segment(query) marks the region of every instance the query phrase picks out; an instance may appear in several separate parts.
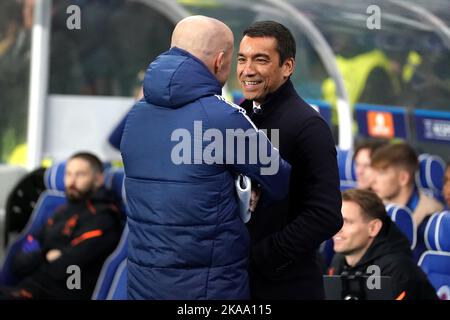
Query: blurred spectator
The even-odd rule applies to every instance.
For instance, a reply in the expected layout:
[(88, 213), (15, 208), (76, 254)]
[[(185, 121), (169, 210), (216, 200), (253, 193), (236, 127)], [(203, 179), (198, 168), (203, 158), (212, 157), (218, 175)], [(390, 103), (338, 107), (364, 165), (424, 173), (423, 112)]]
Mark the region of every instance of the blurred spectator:
[(434, 289), (423, 272), (415, 263), (412, 258), (408, 240), (390, 219), (381, 200), (372, 191), (355, 189), (353, 190), (346, 190), (343, 194), (342, 212), (344, 220), (343, 228), (333, 237), (335, 254), (328, 273), (340, 275), (344, 272), (353, 275), (359, 272), (366, 275), (369, 267), (376, 266), (380, 267), (381, 276), (391, 276), (393, 297), (398, 300), (406, 299), (411, 300), (435, 300), (437, 297)]
[[(21, 249), (13, 259), (12, 268), (15, 275), (22, 280), (17, 287), (0, 288), (0, 299), (90, 299), (104, 261), (117, 245), (120, 237), (120, 214), (114, 202), (103, 187), (102, 164), (96, 156), (88, 153), (77, 153), (70, 158), (66, 165), (64, 181), (68, 204), (58, 208), (48, 221), (37, 234), (29, 234)], [(81, 288), (77, 290), (70, 290), (67, 286), (67, 280), (69, 276), (67, 269), (71, 264), (79, 267), (81, 271), (80, 280)]]
[[(339, 70), (342, 74), (345, 86), (347, 90), (351, 109), (357, 103), (388, 104), (395, 104), (399, 93), (399, 85), (398, 80), (393, 72), (389, 60), (383, 51), (375, 48), (371, 50), (364, 46), (358, 45), (351, 35), (340, 33), (334, 33), (330, 36), (331, 43), (336, 56), (336, 62)], [(323, 82), (322, 88), (322, 92), (324, 99), (333, 105), (333, 109), (332, 120), (333, 124), (338, 124), (337, 118), (336, 105), (337, 99), (334, 82), (330, 77)]]
[(448, 110), (450, 98), (450, 56), (446, 47), (441, 37), (436, 34), (430, 33), (416, 35), (418, 50), (417, 54), (427, 58), (421, 60), (421, 64), (418, 64), (406, 85), (403, 94), (402, 100), (403, 104), (415, 108), (439, 110)]
[(385, 204), (390, 203), (400, 204), (409, 208), (413, 214), (413, 219), (417, 227), (421, 224), (427, 216), (443, 209), (442, 204), (433, 198), (420, 191), (415, 184), (415, 174), (419, 167), (417, 154), (411, 146), (405, 143), (398, 144), (392, 144), (384, 146), (375, 151), (372, 157), (372, 167), (374, 170), (374, 180), (372, 188), (377, 195), (383, 200)]
[(374, 152), (379, 148), (388, 142), (377, 140), (365, 140), (359, 143), (358, 143), (355, 149), (353, 157), (354, 158), (356, 179), (357, 181), (357, 188), (362, 189), (370, 189), (373, 182), (374, 176), (373, 171), (371, 167), (371, 157)]
[[(174, 25), (166, 16), (148, 4), (134, 1), (116, 0), (60, 0), (53, 1), (51, 39), (49, 93), (56, 94), (109, 95), (118, 96), (129, 96), (133, 94), (135, 79), (138, 72), (147, 66), (149, 61), (168, 48), (170, 43), (170, 35)], [(77, 30), (69, 30), (66, 26), (67, 18), (66, 9), (70, 4), (79, 5), (81, 12), (81, 28)]]
[(445, 174), (444, 175), (444, 179), (443, 194), (446, 204), (446, 209), (449, 210), (450, 210), (450, 162), (448, 162), (446, 168)]
[[(170, 40), (172, 31), (174, 27), (174, 23), (156, 10), (152, 9), (147, 5), (138, 1), (121, 1), (120, 7), (111, 14), (109, 18), (109, 22), (110, 28), (108, 42), (108, 54), (112, 55), (114, 66), (114, 82), (116, 95), (125, 96), (135, 95), (134, 93), (136, 86), (136, 74), (141, 73), (143, 74), (150, 61), (154, 60), (158, 55), (167, 50), (170, 46)], [(142, 86), (142, 79), (138, 85)]]
[[(52, 3), (52, 16), (49, 89), (50, 93), (67, 94), (100, 95), (109, 95), (113, 90), (112, 74), (117, 66), (113, 58), (113, 52), (108, 46), (108, 40), (111, 33), (110, 26), (111, 16), (118, 8), (122, 0), (59, 0)], [(81, 16), (81, 22), (80, 29), (73, 30), (67, 29), (67, 8), (71, 5), (79, 5)]]
[(375, 37), (375, 45), (383, 51), (389, 61), (391, 76), (395, 79), (398, 98), (404, 98), (400, 96), (405, 93), (405, 89), (415, 74), (417, 69), (422, 64), (422, 56), (417, 51), (411, 50), (412, 44), (415, 42), (411, 35), (402, 31), (398, 32), (392, 29), (391, 31), (378, 33)]

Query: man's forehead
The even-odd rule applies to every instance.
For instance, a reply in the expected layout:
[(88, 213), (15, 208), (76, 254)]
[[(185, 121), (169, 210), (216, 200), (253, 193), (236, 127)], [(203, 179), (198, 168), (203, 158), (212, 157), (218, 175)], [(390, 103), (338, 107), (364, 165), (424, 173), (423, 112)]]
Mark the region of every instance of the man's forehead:
[(90, 164), (87, 160), (80, 158), (75, 158), (68, 160), (66, 166), (66, 171), (69, 170), (83, 170), (90, 169)]
[(276, 39), (273, 37), (252, 37), (244, 36), (240, 44), (239, 50), (239, 54), (244, 54), (248, 52), (255, 54), (260, 53), (273, 54), (274, 51), (276, 51)]
[(356, 157), (366, 157), (370, 156), (370, 152), (371, 153), (369, 148), (362, 148), (358, 150), (355, 156)]
[(362, 210), (364, 210), (362, 208), (356, 201), (352, 200), (343, 200), (342, 203), (342, 214), (345, 218), (350, 219), (358, 219), (363, 218)]

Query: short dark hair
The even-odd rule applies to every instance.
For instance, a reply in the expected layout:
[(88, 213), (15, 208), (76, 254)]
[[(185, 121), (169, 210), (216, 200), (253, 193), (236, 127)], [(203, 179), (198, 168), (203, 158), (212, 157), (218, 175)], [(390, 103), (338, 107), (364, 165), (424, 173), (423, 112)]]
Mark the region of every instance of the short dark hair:
[(364, 149), (368, 149), (370, 152), (370, 158), (374, 153), (375, 151), (384, 146), (388, 144), (388, 141), (384, 140), (380, 140), (368, 139), (366, 140), (362, 140), (357, 143), (353, 154), (353, 158), (354, 160), (360, 150)]
[(296, 43), (294, 38), (290, 30), (283, 25), (277, 22), (273, 21), (259, 21), (254, 23), (243, 31), (243, 36), (253, 37), (274, 37), (277, 42), (277, 47), (276, 49), (279, 54), (280, 59), (279, 63), (281, 67), (287, 58), (292, 58), (295, 60), (296, 50)]
[(85, 160), (89, 163), (94, 172), (101, 173), (103, 172), (103, 165), (99, 158), (95, 155), (89, 152), (79, 152), (74, 154), (67, 160), (69, 161), (76, 158)]
[(349, 189), (342, 192), (342, 197), (343, 201), (349, 201), (354, 202), (361, 207), (361, 213), (366, 220), (371, 220), (378, 219), (383, 221), (387, 215), (385, 207), (382, 201), (373, 191), (360, 189)]
[(409, 182), (414, 182), (415, 173), (419, 167), (418, 157), (416, 152), (409, 144), (405, 143), (398, 143), (396, 144), (390, 144), (382, 147), (376, 150), (372, 155), (371, 159), (371, 163), (372, 167), (382, 169), (386, 168), (390, 166), (399, 166), (407, 170), (410, 174), (411, 181)]

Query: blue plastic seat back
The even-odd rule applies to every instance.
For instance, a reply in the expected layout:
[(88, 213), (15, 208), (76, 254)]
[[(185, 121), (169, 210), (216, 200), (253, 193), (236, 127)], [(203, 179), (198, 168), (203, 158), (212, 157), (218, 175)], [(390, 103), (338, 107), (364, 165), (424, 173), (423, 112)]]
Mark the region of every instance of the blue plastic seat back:
[(440, 298), (450, 300), (450, 218), (450, 211), (442, 211), (444, 212), (434, 213), (428, 221), (425, 231), (425, 242), (426, 246), (429, 250), (424, 252), (420, 258), (418, 263), (427, 275), (429, 280), (436, 290), (438, 295)]
[(64, 191), (64, 174), (65, 162), (61, 162), (46, 170), (44, 177), (44, 182), (47, 188), (40, 196), (36, 205), (26, 226), (19, 236), (7, 249), (0, 273), (0, 284), (9, 286), (17, 284), (21, 279), (16, 278), (13, 274), (11, 268), (13, 258), (19, 251), (26, 240), (27, 235), (31, 234), (33, 235), (37, 233), (47, 221), (52, 216), (55, 214), (57, 208), (67, 203)]
[(107, 300), (127, 300), (128, 295), (127, 294), (127, 259), (126, 259), (122, 261), (122, 262), (119, 266), (115, 275), (108, 294)]
[(411, 211), (407, 207), (399, 205), (393, 204), (387, 204), (386, 209), (387, 213), (393, 222), (395, 222), (398, 227), (404, 234), (408, 239), (411, 245), (412, 251), (416, 247), (417, 239), (417, 229), (413, 220)]
[[(441, 288), (445, 286), (450, 287), (450, 252), (446, 252), (436, 251), (430, 250), (425, 252), (421, 257), (418, 264), (426, 274), (430, 282), (438, 293)], [(446, 298), (450, 301), (450, 296)]]
[(121, 204), (121, 210), (124, 216), (123, 215), (124, 220), (126, 217), (125, 212), (126, 214), (126, 199), (124, 181), (125, 177), (124, 168), (116, 168), (110, 167), (104, 171), (105, 188), (113, 192), (116, 198)]
[(112, 254), (108, 257), (103, 265), (102, 269), (99, 276), (92, 298), (94, 300), (103, 300), (107, 299), (110, 289), (119, 267), (124, 260), (125, 262), (127, 258), (128, 234), (128, 226), (126, 225), (123, 231), (120, 241), (118, 245)]
[(356, 181), (356, 177), (355, 173), (353, 157), (353, 150), (349, 149), (350, 150), (344, 150), (337, 148), (337, 156), (339, 171), (340, 180), (355, 181)]
[(443, 182), (445, 171), (445, 163), (439, 156), (427, 154), (421, 154), (419, 157), (419, 170), (416, 174), (416, 184), (419, 188), (423, 189), (428, 190), (428, 194), (430, 194), (435, 198), (445, 204), (442, 193), (443, 187)]
[(433, 214), (428, 221), (425, 231), (425, 243), (428, 250), (434, 250), (439, 251), (450, 252), (450, 211), (444, 211)]

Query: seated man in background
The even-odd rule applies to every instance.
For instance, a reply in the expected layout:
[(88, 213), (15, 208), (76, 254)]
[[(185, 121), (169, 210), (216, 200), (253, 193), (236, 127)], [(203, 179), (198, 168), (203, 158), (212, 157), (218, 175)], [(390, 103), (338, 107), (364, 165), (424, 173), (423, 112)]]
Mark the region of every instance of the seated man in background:
[(445, 174), (444, 175), (443, 190), (443, 194), (446, 204), (446, 209), (449, 210), (450, 210), (450, 162), (448, 162), (446, 166)]
[(440, 202), (420, 191), (415, 184), (415, 174), (419, 167), (417, 154), (411, 146), (405, 143), (395, 144), (387, 145), (375, 151), (372, 157), (372, 167), (375, 173), (372, 188), (375, 193), (382, 199), (385, 204), (393, 203), (405, 206), (409, 208), (413, 214), (413, 219), (418, 227), (426, 217), (438, 211), (442, 210), (443, 206)]
[(382, 199), (385, 204), (397, 204), (408, 207), (411, 210), (417, 231), (418, 239), (414, 253), (417, 262), (420, 256), (426, 249), (424, 241), (424, 233), (427, 221), (432, 214), (443, 209), (443, 205), (431, 196), (427, 195), (418, 189), (415, 183), (415, 175), (419, 167), (417, 154), (411, 146), (405, 143), (387, 145), (375, 151), (372, 157), (372, 167), (374, 170), (374, 181), (372, 185), (373, 191)]
[[(120, 213), (114, 201), (103, 187), (102, 163), (97, 157), (89, 153), (78, 153), (69, 158), (66, 165), (64, 178), (65, 192), (68, 201), (67, 205), (60, 206), (36, 235), (29, 234), (26, 241), (21, 249), (13, 259), (12, 265), (13, 273), (22, 280), (18, 286), (7, 288), (0, 288), (0, 299), (90, 299), (104, 261), (117, 245), (121, 234)], [(73, 288), (68, 288), (68, 279), (71, 275), (67, 268), (73, 265), (79, 267), (80, 273), (80, 286)]]
[(344, 271), (352, 275), (358, 272), (365, 274), (372, 271), (368, 271), (368, 266), (377, 266), (380, 270), (380, 276), (391, 276), (393, 297), (398, 300), (407, 299), (437, 299), (434, 289), (423, 272), (415, 263), (412, 258), (408, 240), (390, 219), (381, 200), (372, 191), (354, 189), (343, 192), (342, 212), (344, 220), (344, 224), (341, 230), (333, 237), (335, 254), (328, 275), (341, 275)]
[(355, 172), (357, 184), (357, 189), (370, 189), (374, 179), (374, 175), (373, 171), (371, 167), (371, 158), (374, 152), (382, 146), (386, 145), (386, 141), (372, 140), (365, 140), (359, 143), (358, 143), (355, 149), (353, 157), (355, 165)]

